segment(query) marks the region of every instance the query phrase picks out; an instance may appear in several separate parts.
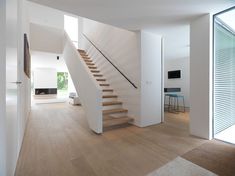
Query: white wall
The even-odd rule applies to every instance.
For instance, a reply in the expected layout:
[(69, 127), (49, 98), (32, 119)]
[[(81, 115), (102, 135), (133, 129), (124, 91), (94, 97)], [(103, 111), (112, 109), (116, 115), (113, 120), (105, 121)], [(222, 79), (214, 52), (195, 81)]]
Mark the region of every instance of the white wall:
[(111, 26), (87, 19), (83, 19), (83, 32), (111, 61), (114, 64), (137, 86), (137, 90), (111, 65), (84, 37), (83, 40), (85, 49), (94, 61), (114, 90), (117, 95), (119, 100), (123, 102), (123, 107), (128, 109), (128, 115), (134, 118), (135, 125), (143, 127), (161, 122), (161, 75), (161, 37), (147, 32), (132, 32)]
[(62, 53), (63, 49), (63, 30), (57, 28), (39, 25), (37, 24), (31, 23), (30, 26), (30, 48), (33, 50), (41, 51), (45, 52), (58, 53)]
[[(31, 51), (31, 62), (32, 72), (38, 68), (45, 68), (45, 69), (49, 68), (54, 69), (58, 72), (67, 72), (69, 73), (63, 57), (63, 55), (59, 54), (43, 52), (35, 51)], [(71, 79), (71, 77), (69, 74), (68, 81), (68, 92), (76, 92), (74, 85)], [(59, 56), (59, 60), (57, 60), (57, 56)]]
[[(0, 63), (1, 71), (0, 82), (1, 80), (0, 89), (0, 114), (1, 112), (0, 121), (0, 176), (13, 176), (15, 169), (18, 156), (20, 150), (28, 115), (29, 109), (29, 100), (30, 96), (28, 96), (29, 91), (27, 91), (28, 87), (29, 79), (26, 79), (23, 73), (22, 67), (23, 59), (23, 33), (27, 32), (27, 20), (26, 18), (27, 14), (25, 13), (27, 10), (24, 5), (25, 1), (23, 0), (2, 0), (0, 3), (0, 22), (1, 26), (0, 31), (0, 52), (1, 58)], [(9, 94), (11, 88), (16, 87), (15, 85), (9, 82), (11, 78), (15, 78), (11, 81), (20, 81), (23, 83), (17, 86), (17, 91), (15, 89), (11, 91), (12, 95)], [(15, 68), (11, 71), (18, 72), (17, 73), (18, 77), (14, 77), (9, 70), (11, 68)], [(8, 90), (8, 93), (6, 93), (6, 86)], [(8, 70), (6, 73), (6, 66)], [(23, 111), (19, 110), (23, 108)]]
[[(18, 95), (18, 109), (19, 129), (19, 135), (18, 152), (20, 152), (20, 150), (23, 140), (25, 130), (30, 111), (31, 105), (31, 88), (30, 90), (31, 84), (31, 80), (25, 75), (24, 70), (24, 53), (23, 49), (20, 49), (18, 51), (18, 57), (21, 59), (18, 59), (18, 68), (19, 66), (18, 73), (18, 80), (22, 82), (23, 83), (19, 86)], [(26, 33), (29, 41), (30, 34), (29, 36), (29, 23), (28, 10), (27, 6), (26, 1), (22, 0), (20, 0), (18, 11), (19, 20), (18, 23), (19, 27), (18, 29), (19, 33), (18, 40), (18, 46), (19, 48), (23, 48), (24, 46), (24, 33)]]
[[(164, 69), (164, 87), (167, 88), (181, 88), (181, 92), (177, 92), (177, 94), (185, 96), (184, 97), (185, 101), (185, 105), (186, 107), (190, 107), (190, 100), (189, 96), (190, 90), (190, 67), (189, 63), (190, 61), (189, 57), (186, 58), (165, 60)], [(172, 71), (173, 70), (181, 70), (181, 78), (179, 79), (168, 79), (168, 71)], [(180, 99), (180, 106), (183, 105)], [(166, 105), (168, 103), (167, 99), (166, 101)]]
[(6, 33), (5, 29), (6, 19), (6, 1), (4, 0), (3, 1), (1, 0), (0, 3), (0, 49), (0, 71), (1, 69), (0, 80), (1, 84), (0, 85), (0, 112), (1, 116), (0, 117), (0, 174), (1, 176), (5, 176), (6, 174), (6, 128), (6, 117), (5, 119), (6, 111), (6, 90), (5, 92), (6, 86), (5, 82), (6, 74), (6, 59), (5, 61), (6, 55)]
[[(31, 64), (32, 70), (33, 70), (37, 68), (53, 68), (57, 70), (59, 72), (68, 72), (68, 70), (63, 58), (62, 54), (49, 53), (47, 52), (31, 51)], [(57, 60), (57, 56), (59, 56), (59, 60)]]
[(141, 126), (143, 127), (160, 123), (162, 122), (162, 63), (162, 37), (151, 33), (141, 31), (141, 87)]
[(99, 134), (102, 133), (103, 129), (102, 102), (102, 90), (98, 83), (92, 75), (92, 74), (89, 70), (86, 65), (82, 60), (82, 59), (77, 50), (70, 39), (69, 38), (67, 34), (65, 34), (65, 47), (63, 52), (63, 56), (68, 67), (77, 91), (79, 94), (79, 99), (80, 99), (86, 114), (86, 118), (88, 122), (90, 129)]
[(30, 22), (46, 26), (62, 29), (64, 29), (64, 14), (62, 11), (47, 7), (48, 6), (43, 6), (36, 3), (33, 3), (28, 1), (27, 4), (29, 10), (30, 18)]
[(57, 73), (56, 69), (48, 68), (38, 68), (36, 69), (35, 69), (33, 73), (34, 75), (34, 88), (57, 88)]
[[(112, 62), (120, 68), (122, 72), (124, 72), (132, 82), (136, 84), (137, 86), (140, 85), (140, 66), (138, 42), (139, 39), (137, 33), (132, 32), (101, 23), (91, 20), (83, 18), (83, 32), (96, 44), (98, 48), (108, 56), (112, 61)], [(132, 71), (135, 70), (135, 72)]]
[(125, 30), (111, 26), (87, 19), (83, 19), (83, 33), (89, 37), (91, 41), (95, 43), (100, 50), (105, 53), (112, 62), (139, 88), (135, 89), (109, 62), (83, 37), (84, 44), (84, 48), (96, 63), (99, 69), (105, 77), (118, 96), (118, 99), (123, 102), (123, 107), (128, 109), (128, 115), (134, 118), (136, 125), (141, 126), (140, 113), (140, 103), (141, 79), (140, 56), (140, 36), (136, 33)]
[(191, 30), (190, 35), (191, 44), (190, 55), (190, 99), (191, 103), (190, 110), (190, 130), (191, 134), (197, 136), (208, 139), (212, 139), (212, 18), (210, 14), (207, 14), (197, 19), (191, 23), (190, 30)]
[(186, 57), (189, 58), (190, 50), (189, 46), (190, 42), (190, 25), (188, 24), (173, 24), (171, 25), (163, 26), (159, 26), (156, 28), (150, 29), (147, 31), (157, 34), (161, 34), (164, 39), (164, 60), (169, 61), (167, 60), (172, 60), (186, 58)]

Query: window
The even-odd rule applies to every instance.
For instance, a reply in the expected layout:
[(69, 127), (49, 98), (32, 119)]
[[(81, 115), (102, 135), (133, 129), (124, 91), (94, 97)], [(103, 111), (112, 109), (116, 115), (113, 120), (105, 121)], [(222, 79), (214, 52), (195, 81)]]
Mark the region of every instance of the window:
[(68, 92), (68, 73), (66, 72), (57, 72), (57, 89), (59, 96), (67, 96)]
[(66, 15), (64, 15), (64, 28), (68, 35), (72, 41), (76, 48), (78, 48), (78, 18)]
[(215, 53), (214, 60), (214, 135), (215, 135), (228, 128), (235, 124), (235, 34), (227, 28), (223, 21), (219, 19), (215, 19), (214, 26), (214, 38), (215, 42), (214, 47), (214, 55)]

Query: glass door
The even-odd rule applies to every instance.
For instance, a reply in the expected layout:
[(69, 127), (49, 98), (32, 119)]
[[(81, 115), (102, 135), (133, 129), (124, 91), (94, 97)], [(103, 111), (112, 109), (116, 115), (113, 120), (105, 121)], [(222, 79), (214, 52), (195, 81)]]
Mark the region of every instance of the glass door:
[(235, 144), (235, 135), (231, 135), (235, 133), (235, 25), (234, 27), (235, 21), (235, 9), (231, 9), (214, 17), (214, 129), (214, 137), (220, 140), (226, 141)]

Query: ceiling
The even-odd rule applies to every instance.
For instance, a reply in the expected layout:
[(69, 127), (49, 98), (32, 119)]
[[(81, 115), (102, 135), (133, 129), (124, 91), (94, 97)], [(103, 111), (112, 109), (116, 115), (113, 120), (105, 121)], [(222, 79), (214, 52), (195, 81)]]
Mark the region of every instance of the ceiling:
[(216, 13), (235, 5), (235, 0), (65, 0), (28, 0), (34, 2), (64, 11), (70, 13), (119, 27), (129, 30), (145, 30), (162, 35), (165, 40), (165, 59), (189, 58), (189, 45), (190, 41), (189, 36), (189, 27), (190, 21), (204, 14), (211, 13)]
[(235, 0), (65, 0), (29, 0), (37, 3), (55, 8), (78, 15), (79, 16), (85, 17), (102, 22), (120, 27), (132, 30), (137, 30), (145, 28), (152, 28), (161, 25), (188, 24), (190, 20), (195, 18), (206, 13), (212, 12), (212, 13), (220, 11), (232, 6), (235, 5)]

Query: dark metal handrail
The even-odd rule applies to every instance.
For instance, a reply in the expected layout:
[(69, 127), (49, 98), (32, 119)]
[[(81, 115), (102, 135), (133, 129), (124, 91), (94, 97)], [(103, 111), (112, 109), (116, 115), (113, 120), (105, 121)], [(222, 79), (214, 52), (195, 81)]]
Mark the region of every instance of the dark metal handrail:
[(123, 73), (119, 70), (117, 66), (110, 61), (110, 59), (108, 59), (108, 57), (98, 48), (96, 46), (85, 34), (82, 35), (96, 48), (109, 63), (122, 75), (133, 87), (137, 89), (137, 86)]

